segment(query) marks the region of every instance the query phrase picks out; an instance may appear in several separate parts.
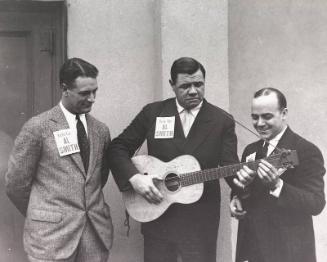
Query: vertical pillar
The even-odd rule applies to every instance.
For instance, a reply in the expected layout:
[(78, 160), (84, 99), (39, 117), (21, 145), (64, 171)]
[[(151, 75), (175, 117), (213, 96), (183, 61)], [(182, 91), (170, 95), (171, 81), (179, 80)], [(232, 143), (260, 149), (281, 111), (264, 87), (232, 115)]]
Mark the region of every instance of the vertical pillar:
[[(226, 0), (161, 0), (158, 7), (160, 20), (157, 25), (160, 42), (160, 58), (159, 66), (161, 66), (161, 90), (156, 93), (160, 96), (158, 99), (165, 98), (173, 96), (170, 86), (168, 81), (170, 77), (170, 68), (174, 60), (180, 57), (185, 56), (193, 57), (203, 64), (207, 72), (206, 81), (206, 98), (212, 103), (227, 110), (229, 109), (228, 70), (228, 38), (227, 29), (228, 25), (227, 6), (228, 4)], [(231, 231), (229, 207), (229, 191), (227, 185), (222, 180), (221, 220), (218, 241), (217, 261), (231, 261)]]

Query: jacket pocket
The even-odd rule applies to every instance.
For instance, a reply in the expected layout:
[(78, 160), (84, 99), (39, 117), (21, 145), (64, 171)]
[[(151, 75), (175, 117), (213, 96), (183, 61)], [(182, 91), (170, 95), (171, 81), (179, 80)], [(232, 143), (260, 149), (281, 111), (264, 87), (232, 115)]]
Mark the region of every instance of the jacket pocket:
[(63, 217), (62, 213), (57, 211), (52, 211), (36, 209), (32, 209), (31, 212), (30, 216), (31, 220), (36, 221), (54, 223), (58, 223), (62, 221), (62, 217)]

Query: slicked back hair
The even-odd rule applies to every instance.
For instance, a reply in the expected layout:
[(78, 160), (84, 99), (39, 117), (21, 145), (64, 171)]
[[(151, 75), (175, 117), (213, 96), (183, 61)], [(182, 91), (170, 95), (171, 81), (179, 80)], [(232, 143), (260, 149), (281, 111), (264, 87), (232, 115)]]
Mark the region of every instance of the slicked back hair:
[(265, 96), (271, 94), (271, 93), (275, 93), (276, 94), (279, 106), (279, 109), (282, 110), (286, 108), (287, 108), (287, 103), (286, 98), (283, 93), (279, 90), (275, 88), (271, 87), (265, 87), (267, 88), (263, 88), (255, 92), (254, 97), (255, 98), (262, 96)]
[(188, 57), (182, 57), (174, 61), (173, 65), (172, 63), (171, 72), (170, 70), (172, 84), (175, 84), (177, 79), (178, 74), (193, 74), (199, 70), (200, 69), (203, 75), (203, 76), (205, 80), (205, 76), (206, 72), (202, 64), (200, 63), (196, 60), (192, 58)]
[(81, 77), (85, 77), (96, 78), (98, 75), (98, 70), (95, 66), (84, 60), (80, 58), (73, 58), (69, 59), (61, 66), (59, 74), (60, 80), (60, 85), (65, 84), (68, 88), (72, 88), (72, 85), (76, 79), (76, 78)]

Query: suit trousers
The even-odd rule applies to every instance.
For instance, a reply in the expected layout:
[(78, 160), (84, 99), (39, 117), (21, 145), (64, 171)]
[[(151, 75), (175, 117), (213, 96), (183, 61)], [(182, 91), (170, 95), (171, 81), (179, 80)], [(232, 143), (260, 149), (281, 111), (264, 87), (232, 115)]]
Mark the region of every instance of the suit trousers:
[(251, 240), (249, 241), (247, 253), (248, 255), (248, 260), (244, 260), (246, 261), (251, 262), (264, 262), (264, 259), (261, 252), (259, 246), (260, 248), (259, 242), (257, 237), (257, 233), (255, 231), (253, 221), (247, 217), (245, 218), (244, 218), (247, 223), (246, 234), (247, 236), (251, 236)]
[(100, 239), (97, 235), (91, 223), (87, 217), (87, 221), (85, 225), (84, 230), (77, 248), (74, 252), (71, 257), (61, 260), (47, 260), (35, 258), (28, 255), (29, 262), (107, 262), (109, 257), (109, 251), (105, 247)]
[(157, 238), (150, 236), (144, 235), (144, 262), (174, 262), (181, 261), (177, 259), (180, 257), (182, 262), (216, 262), (216, 241), (211, 242), (203, 240), (197, 239), (189, 239), (173, 241), (162, 239)]

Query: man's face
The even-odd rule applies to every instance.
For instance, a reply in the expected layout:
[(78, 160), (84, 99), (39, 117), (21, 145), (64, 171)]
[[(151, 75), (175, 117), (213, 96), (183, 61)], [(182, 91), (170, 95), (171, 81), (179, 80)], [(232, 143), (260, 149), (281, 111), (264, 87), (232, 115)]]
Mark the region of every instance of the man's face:
[(205, 87), (205, 81), (202, 73), (200, 69), (193, 74), (183, 74), (181, 73), (177, 75), (176, 84), (171, 83), (171, 85), (178, 101), (181, 106), (188, 110), (193, 108), (200, 104), (203, 99), (204, 95)]
[(67, 88), (64, 92), (62, 100), (64, 105), (71, 113), (76, 114), (84, 114), (90, 112), (93, 104), (95, 102), (96, 92), (98, 88), (97, 81), (95, 78), (87, 77), (77, 77), (72, 85), (69, 89)]
[(251, 116), (253, 125), (256, 130), (262, 139), (266, 140), (270, 140), (280, 133), (286, 125), (287, 113), (287, 109), (280, 109), (279, 106), (277, 97), (275, 93), (271, 93), (271, 94), (258, 97), (253, 99), (252, 106), (252, 112)]

